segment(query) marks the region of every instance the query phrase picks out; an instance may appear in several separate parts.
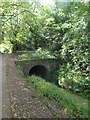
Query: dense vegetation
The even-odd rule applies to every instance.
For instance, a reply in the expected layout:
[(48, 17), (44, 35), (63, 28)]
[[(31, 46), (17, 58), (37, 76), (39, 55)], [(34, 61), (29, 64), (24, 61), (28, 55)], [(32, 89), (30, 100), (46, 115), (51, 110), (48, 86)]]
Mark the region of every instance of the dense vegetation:
[[(68, 3), (66, 7), (62, 7), (56, 2), (55, 6), (42, 6), (39, 1), (35, 0), (33, 0), (29, 2), (0, 2), (0, 14), (2, 22), (2, 38), (0, 42), (0, 51), (3, 52), (15, 52), (24, 50), (29, 51), (39, 51), (33, 56), (29, 57), (46, 58), (50, 57), (50, 56), (58, 58), (63, 59), (67, 62), (66, 63), (62, 65), (58, 71), (57, 70), (58, 75), (57, 79), (60, 86), (66, 89), (73, 90), (71, 91), (77, 92), (82, 95), (85, 96), (89, 97), (90, 93), (89, 88), (90, 90), (89, 71), (89, 42), (90, 36), (89, 30), (90, 24), (90, 7), (89, 3), (79, 2), (74, 2)], [(28, 54), (24, 54), (24, 58), (28, 60)], [(40, 52), (40, 48), (41, 50), (43, 52)], [(20, 59), (23, 58), (22, 56)]]
[(35, 51), (24, 53), (20, 55), (18, 55), (18, 60), (28, 60), (39, 59), (43, 59), (52, 58), (56, 58), (54, 57), (56, 56), (52, 55), (51, 54), (48, 50), (40, 48), (39, 48)]

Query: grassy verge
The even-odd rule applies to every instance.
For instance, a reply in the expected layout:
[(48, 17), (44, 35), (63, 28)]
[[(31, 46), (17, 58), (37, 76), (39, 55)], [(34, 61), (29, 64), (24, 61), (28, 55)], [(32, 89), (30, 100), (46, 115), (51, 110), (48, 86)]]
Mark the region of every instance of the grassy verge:
[[(76, 117), (84, 118), (88, 118), (88, 100), (79, 96), (69, 92), (63, 89), (62, 89), (51, 83), (47, 82), (43, 79), (39, 77), (34, 76), (30, 76), (30, 77), (25, 78), (25, 80), (27, 84), (28, 85), (30, 85), (35, 89), (36, 93), (35, 91), (34, 96), (41, 97), (45, 96), (52, 100), (53, 99), (57, 101), (59, 102), (57, 103), (60, 103), (66, 112), (68, 112)], [(18, 67), (18, 72), (22, 74), (21, 69), (20, 71), (20, 67)], [(46, 105), (49, 105), (50, 109), (52, 107), (48, 104)]]
[(65, 90), (58, 87), (53, 84), (50, 83), (45, 81), (45, 80), (39, 77), (33, 76), (29, 76), (31, 77), (26, 78), (26, 81), (28, 85), (32, 85), (36, 90), (39, 94), (37, 95), (44, 96), (45, 96), (49, 98), (50, 99), (54, 99), (59, 102), (60, 102), (60, 103), (66, 112), (70, 112), (72, 114), (77, 117), (85, 118), (88, 117), (88, 100), (76, 95), (70, 93)]

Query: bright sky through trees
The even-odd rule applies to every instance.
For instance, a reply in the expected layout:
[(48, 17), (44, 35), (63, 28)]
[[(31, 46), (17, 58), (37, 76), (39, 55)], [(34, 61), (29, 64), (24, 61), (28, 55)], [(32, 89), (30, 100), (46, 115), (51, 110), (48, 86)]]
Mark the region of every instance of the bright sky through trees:
[(43, 5), (53, 5), (54, 3), (54, 1), (52, 0), (40, 0)]
[[(55, 0), (40, 0), (43, 5), (54, 5), (55, 1)], [(90, 0), (56, 0), (58, 2), (81, 2), (81, 1), (85, 2), (85, 3), (89, 1)]]

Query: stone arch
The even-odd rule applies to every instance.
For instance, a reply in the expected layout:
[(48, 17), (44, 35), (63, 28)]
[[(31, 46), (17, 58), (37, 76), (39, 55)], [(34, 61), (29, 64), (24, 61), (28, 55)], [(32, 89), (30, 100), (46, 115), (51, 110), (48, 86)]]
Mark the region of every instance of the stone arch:
[(47, 68), (42, 65), (36, 65), (30, 69), (29, 74), (30, 75), (34, 75), (39, 76), (45, 79), (47, 79), (48, 71), (49, 70), (45, 69)]

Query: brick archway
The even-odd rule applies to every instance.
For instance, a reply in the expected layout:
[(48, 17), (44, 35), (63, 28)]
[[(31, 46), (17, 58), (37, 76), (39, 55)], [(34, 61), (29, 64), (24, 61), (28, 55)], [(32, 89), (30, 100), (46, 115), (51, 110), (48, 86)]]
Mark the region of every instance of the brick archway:
[(45, 79), (47, 78), (47, 69), (42, 65), (37, 65), (33, 67), (32, 67), (29, 72), (29, 75), (32, 75), (39, 76)]

